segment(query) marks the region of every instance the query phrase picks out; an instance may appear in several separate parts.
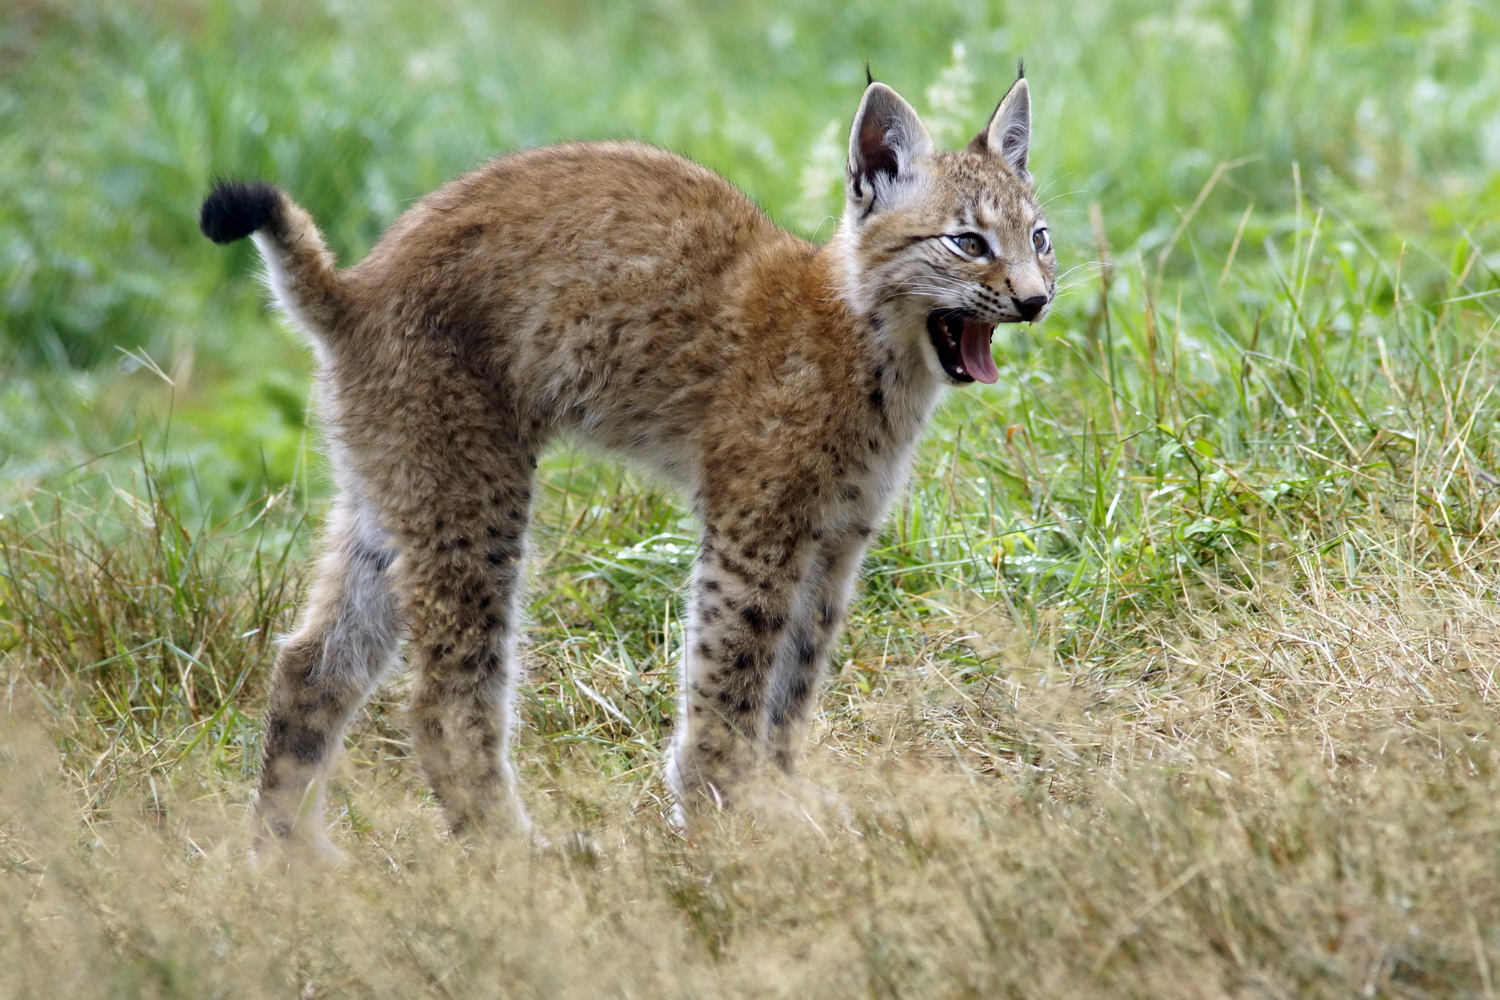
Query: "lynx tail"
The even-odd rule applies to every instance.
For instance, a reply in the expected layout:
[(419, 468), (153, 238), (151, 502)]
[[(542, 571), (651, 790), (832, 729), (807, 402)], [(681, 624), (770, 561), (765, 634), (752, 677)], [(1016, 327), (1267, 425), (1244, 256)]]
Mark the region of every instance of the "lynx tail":
[(307, 333), (326, 344), (335, 339), (342, 300), (342, 285), (333, 257), (310, 215), (278, 188), (264, 182), (218, 181), (202, 204), (199, 229), (213, 242), (224, 245), (251, 236), (266, 264), (268, 284), (282, 310)]

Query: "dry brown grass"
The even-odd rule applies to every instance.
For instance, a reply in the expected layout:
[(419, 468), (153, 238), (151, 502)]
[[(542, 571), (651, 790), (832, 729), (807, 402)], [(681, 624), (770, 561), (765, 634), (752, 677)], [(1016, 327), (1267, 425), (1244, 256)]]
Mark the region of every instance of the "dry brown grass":
[(1006, 662), (989, 685), (954, 683), (938, 660), (893, 670), (895, 681), (873, 696), (841, 682), (809, 765), (822, 794), (775, 793), (777, 803), (688, 844), (665, 826), (655, 778), (598, 747), (522, 748), (548, 847), (513, 843), (464, 847), (443, 840), (417, 774), (385, 744), (377, 711), (341, 772), (342, 838), (355, 860), (339, 873), (252, 871), (241, 858), (244, 785), (186, 760), (169, 774), (142, 758), (100, 811), (88, 806), (99, 762), (58, 759), (54, 736), (22, 722), (28, 697), (14, 685), (2, 752), (0, 994), (17, 996), (1060, 997), (1492, 997), (1500, 952), (1500, 805), (1495, 794), (1500, 608), (1474, 581), (1406, 575), (1359, 590), (1245, 595), (1239, 615), (1183, 613), (1151, 627), (1154, 638), (1091, 674), (994, 633)]

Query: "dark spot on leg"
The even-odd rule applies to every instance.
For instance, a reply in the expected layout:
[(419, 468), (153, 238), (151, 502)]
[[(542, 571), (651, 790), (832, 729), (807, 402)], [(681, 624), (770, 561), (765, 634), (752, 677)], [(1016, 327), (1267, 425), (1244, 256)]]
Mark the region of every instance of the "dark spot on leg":
[(498, 750), (499, 744), (499, 737), (493, 726), (487, 726), (480, 730), (480, 746), (487, 756), (491, 756)]
[(752, 632), (761, 635), (769, 631), (770, 623), (763, 609), (758, 605), (750, 604), (740, 610), (740, 615)]
[(285, 742), (287, 727), (286, 720), (280, 716), (276, 715), (268, 719), (265, 725), (265, 742), (268, 755), (274, 747), (278, 747)]
[(287, 750), (300, 764), (311, 765), (319, 763), (323, 756), (323, 748), (327, 734), (307, 726), (288, 726), (287, 731)]
[(748, 582), (752, 579), (747, 566), (725, 555), (719, 554), (719, 564), (722, 569), (741, 580)]
[(382, 548), (378, 549), (361, 545), (354, 549), (355, 557), (369, 566), (377, 573), (384, 573), (389, 567), (395, 556), (394, 550)]

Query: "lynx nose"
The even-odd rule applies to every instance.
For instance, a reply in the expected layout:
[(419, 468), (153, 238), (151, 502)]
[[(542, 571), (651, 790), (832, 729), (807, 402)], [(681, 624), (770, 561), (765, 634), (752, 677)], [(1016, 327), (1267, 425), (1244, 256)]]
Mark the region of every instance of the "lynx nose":
[(1013, 298), (1013, 301), (1023, 320), (1029, 322), (1035, 319), (1049, 301), (1046, 295), (1039, 295), (1021, 299)]

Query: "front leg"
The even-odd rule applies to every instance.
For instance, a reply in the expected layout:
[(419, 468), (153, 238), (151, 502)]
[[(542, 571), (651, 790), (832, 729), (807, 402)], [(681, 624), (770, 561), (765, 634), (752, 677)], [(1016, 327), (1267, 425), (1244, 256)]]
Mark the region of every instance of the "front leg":
[(687, 624), (681, 704), (667, 775), (680, 807), (687, 815), (708, 805), (724, 808), (766, 757), (772, 679), (792, 608), (814, 546), (808, 538), (784, 519), (785, 510), (770, 507), (764, 519), (738, 518), (727, 528), (705, 519), (701, 551), (695, 570)]
[(838, 637), (872, 531), (868, 524), (859, 524), (821, 534), (809, 569), (794, 606), (794, 612), (777, 659), (771, 688), (767, 741), (774, 764), (784, 772), (793, 772), (816, 695), (824, 679), (832, 645)]

